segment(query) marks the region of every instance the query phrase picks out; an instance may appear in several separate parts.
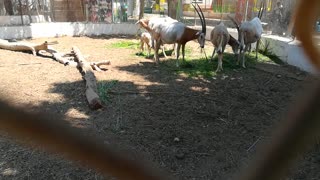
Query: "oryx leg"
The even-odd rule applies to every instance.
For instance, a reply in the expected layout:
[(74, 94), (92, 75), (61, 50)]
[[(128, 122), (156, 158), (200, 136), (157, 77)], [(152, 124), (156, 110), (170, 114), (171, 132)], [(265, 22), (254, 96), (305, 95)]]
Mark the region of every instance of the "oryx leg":
[(176, 50), (176, 66), (179, 67), (179, 57), (180, 53), (179, 55), (180, 51), (181, 44), (178, 44)]
[(142, 54), (144, 51), (144, 42), (141, 38), (140, 43), (140, 48)]
[(216, 72), (222, 71), (223, 70), (222, 63), (223, 53), (218, 53), (218, 66), (216, 70)]
[(154, 59), (157, 65), (158, 63), (159, 65), (159, 56), (158, 52), (160, 48), (161, 42), (160, 38), (159, 40), (156, 40), (155, 43), (154, 55)]
[(239, 54), (237, 58), (237, 65), (240, 65), (240, 60), (244, 54), (246, 52), (242, 49), (244, 48), (241, 46), (239, 52)]
[(168, 58), (165, 51), (165, 47), (163, 43), (162, 46), (162, 52), (166, 59)]
[(215, 46), (212, 54), (211, 59), (212, 61), (215, 54), (216, 50)]
[(256, 43), (256, 59), (258, 59), (258, 53), (260, 41), (260, 38)]
[(151, 47), (148, 46), (148, 59), (150, 57), (151, 51)]
[(182, 44), (182, 55), (183, 59), (182, 57), (184, 63), (185, 61), (185, 44)]
[(245, 68), (246, 68), (245, 61), (245, 52), (247, 52), (249, 47), (250, 46), (245, 46), (244, 53), (243, 51), (242, 58), (242, 67)]
[(177, 46), (175, 42), (173, 45), (173, 51), (171, 55), (175, 55)]

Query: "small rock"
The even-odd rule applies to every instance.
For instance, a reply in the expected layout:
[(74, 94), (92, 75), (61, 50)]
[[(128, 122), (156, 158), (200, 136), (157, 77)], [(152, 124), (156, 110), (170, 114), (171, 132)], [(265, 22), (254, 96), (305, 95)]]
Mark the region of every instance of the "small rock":
[(185, 158), (185, 154), (181, 152), (182, 153), (178, 153), (174, 156), (178, 159), (180, 159), (180, 160)]
[(181, 140), (177, 137), (175, 137), (174, 140), (174, 142), (179, 142)]
[(283, 77), (279, 74), (275, 76), (278, 78), (280, 78)]

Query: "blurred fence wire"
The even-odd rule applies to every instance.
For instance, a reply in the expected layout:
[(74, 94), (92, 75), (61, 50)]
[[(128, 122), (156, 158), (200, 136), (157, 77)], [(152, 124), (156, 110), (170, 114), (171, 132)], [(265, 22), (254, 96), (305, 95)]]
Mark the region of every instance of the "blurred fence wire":
[[(141, 0), (0, 0), (0, 25), (27, 25), (31, 23), (46, 22), (82, 22), (105, 23), (120, 23), (135, 22), (138, 18), (140, 10), (144, 12), (145, 17), (149, 17), (155, 15), (168, 14), (168, 0), (144, 0), (144, 8), (140, 9)], [(196, 0), (203, 10), (206, 18), (211, 26), (215, 26), (221, 18), (228, 22), (227, 15), (234, 15), (238, 21), (250, 20), (257, 15), (261, 2), (265, 2), (266, 8), (262, 20), (265, 24), (264, 28), (266, 33), (270, 33), (285, 36), (289, 36), (287, 30), (296, 0)], [(194, 14), (194, 10), (191, 4), (194, 0), (176, 0), (176, 16), (180, 21), (185, 22), (189, 19), (193, 18), (197, 18)]]
[[(110, 174), (122, 179), (137, 179), (141, 180), (146, 179), (150, 180), (155, 179), (168, 179), (165, 175), (156, 171), (149, 170), (139, 162), (130, 160), (122, 154), (116, 152), (110, 147), (95, 139), (89, 138), (82, 132), (66, 125), (55, 116), (39, 114), (31, 114), (24, 111), (8, 105), (4, 102), (0, 102), (0, 128), (6, 131), (11, 135), (21, 138), (32, 138), (33, 142), (43, 146), (48, 150), (65, 154), (68, 158), (76, 161), (81, 160), (84, 164), (88, 165), (105, 174)], [(243, 171), (242, 176), (236, 176), (235, 179), (252, 180), (269, 180), (278, 179), (285, 174), (285, 171), (296, 157), (307, 150), (319, 137), (320, 119), (320, 84), (319, 81), (315, 83), (313, 88), (303, 94), (292, 106), (287, 117), (276, 131), (270, 144), (266, 144), (258, 154), (255, 162)], [(297, 10), (293, 15), (294, 25), (297, 36), (301, 40), (303, 48), (313, 64), (320, 72), (320, 67), (319, 52), (313, 43), (312, 38), (313, 25), (317, 17), (320, 4), (320, 0), (300, 0)]]

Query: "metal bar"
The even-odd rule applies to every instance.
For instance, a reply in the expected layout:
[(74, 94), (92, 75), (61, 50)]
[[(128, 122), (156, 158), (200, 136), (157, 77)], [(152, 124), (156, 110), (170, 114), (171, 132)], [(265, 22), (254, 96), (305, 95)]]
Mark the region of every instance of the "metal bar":
[(93, 137), (89, 137), (87, 133), (78, 129), (73, 128), (66, 124), (66, 121), (60, 120), (63, 118), (50, 114), (31, 114), (8, 105), (4, 102), (0, 101), (0, 129), (4, 130), (17, 138), (26, 140), (23, 142), (30, 144), (36, 144), (49, 151), (63, 154), (67, 158), (81, 163), (85, 166), (89, 166), (101, 172), (107, 176), (112, 175), (120, 179), (145, 180), (152, 180), (169, 179), (164, 177), (159, 172), (150, 167), (150, 163), (144, 163), (131, 160), (124, 154), (118, 152), (113, 148), (106, 146), (103, 141)]
[[(320, 130), (320, 82), (319, 79), (314, 83), (314, 86), (303, 93), (291, 107), (287, 115), (286, 119), (284, 119), (278, 130), (274, 133), (273, 138), (270, 144), (266, 144), (262, 147), (255, 160), (240, 176), (239, 180), (269, 180), (280, 179), (285, 175), (288, 168), (297, 157), (308, 150), (311, 146), (317, 142), (316, 139), (319, 139), (320, 133), (319, 128)], [(313, 24), (317, 15), (317, 11), (320, 4), (319, 0), (300, 0), (299, 6), (295, 12), (292, 20), (295, 24), (294, 26), (298, 37), (301, 41), (305, 52), (315, 67), (320, 73), (320, 63), (319, 59), (320, 55), (312, 40)]]

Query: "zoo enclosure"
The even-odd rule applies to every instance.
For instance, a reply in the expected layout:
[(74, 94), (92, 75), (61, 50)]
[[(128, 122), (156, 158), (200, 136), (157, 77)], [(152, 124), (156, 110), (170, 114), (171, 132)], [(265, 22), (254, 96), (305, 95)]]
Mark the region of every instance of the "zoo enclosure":
[[(55, 133), (64, 134), (62, 141), (70, 140), (71, 145), (67, 146), (62, 146), (56, 151), (71, 153), (74, 159), (80, 159), (90, 163), (92, 167), (95, 167), (102, 172), (111, 172), (115, 175), (119, 175), (119, 177), (137, 179), (158, 179), (152, 176), (148, 176), (148, 171), (143, 171), (143, 168), (134, 163), (129, 163), (127, 159), (122, 157), (117, 154), (115, 155), (107, 148), (105, 144), (97, 144), (86, 136), (79, 136), (78, 131), (74, 131), (55, 121), (45, 121), (49, 116), (31, 115), (20, 110), (17, 110), (0, 102), (0, 118), (2, 123), (0, 127), (17, 136), (23, 137), (27, 135), (34, 138), (38, 142), (45, 142), (48, 147), (51, 143), (61, 139), (57, 138)], [(268, 154), (260, 158), (256, 165), (259, 165), (260, 168), (253, 166), (252, 170), (244, 174), (243, 179), (269, 179), (271, 177), (278, 179), (286, 167), (296, 155), (307, 149), (306, 147), (310, 145), (318, 136), (319, 118), (319, 104), (320, 100), (319, 89), (319, 81), (317, 85), (311, 93), (306, 93), (306, 98), (302, 99), (301, 103), (297, 103), (299, 110), (295, 107), (290, 115), (286, 124), (280, 128), (273, 140), (274, 144), (267, 149)], [(315, 66), (320, 70), (319, 52), (315, 51), (315, 48), (311, 40), (311, 35), (314, 12), (315, 9), (314, 4), (319, 5), (318, 0), (308, 1), (313, 3), (309, 4), (302, 4), (297, 17), (297, 33), (304, 47)], [(96, 156), (88, 157), (88, 151), (81, 151), (84, 147), (88, 147), (94, 152), (98, 152)], [(54, 129), (58, 126), (59, 132), (49, 131), (42, 131), (44, 126), (50, 130)], [(277, 158), (281, 157), (282, 164), (275, 161), (270, 157)], [(77, 144), (85, 140), (89, 146), (83, 146), (83, 143)], [(303, 19), (302, 14), (308, 15), (306, 19)], [(289, 145), (280, 140), (288, 140)], [(78, 147), (72, 146), (75, 141)], [(104, 160), (109, 160), (113, 162), (112, 164)], [(314, 11), (308, 12), (309, 8)], [(96, 158), (98, 156), (106, 158)], [(44, 137), (42, 133), (47, 134)], [(122, 168), (116, 168), (117, 165)], [(293, 149), (291, 145), (295, 145)], [(52, 140), (49, 142), (45, 140)]]
[[(137, 20), (140, 12), (140, 0), (0, 0), (0, 25), (25, 25), (38, 22), (82, 22), (105, 23), (114, 23), (133, 22)], [(296, 0), (196, 0), (204, 12), (205, 17), (209, 20), (209, 26), (211, 21), (218, 22), (220, 18), (227, 20), (227, 14), (234, 15), (238, 21), (249, 20), (256, 16), (262, 1), (266, 4), (266, 10), (262, 19), (267, 25), (265, 29), (281, 36), (285, 33), (288, 26), (292, 10), (295, 4)], [(146, 16), (150, 16), (158, 14), (168, 14), (168, 4), (167, 0), (144, 0), (144, 12)], [(194, 8), (190, 5), (195, 0), (178, 0), (175, 9), (178, 16), (181, 20), (196, 18)]]

